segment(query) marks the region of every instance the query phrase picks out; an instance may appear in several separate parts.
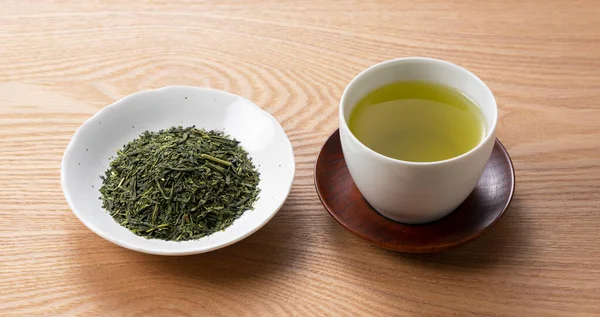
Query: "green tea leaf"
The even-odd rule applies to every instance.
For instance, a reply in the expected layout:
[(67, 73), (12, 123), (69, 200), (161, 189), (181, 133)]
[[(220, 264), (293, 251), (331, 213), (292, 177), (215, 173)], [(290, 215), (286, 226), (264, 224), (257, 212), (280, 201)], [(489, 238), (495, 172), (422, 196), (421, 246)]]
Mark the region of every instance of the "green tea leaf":
[(207, 131), (193, 127), (174, 127), (156, 132), (146, 131), (118, 151), (105, 175), (101, 177), (103, 184), (100, 190), (103, 206), (117, 222), (136, 234), (147, 238), (178, 241), (197, 239), (225, 229), (229, 226), (246, 211), (252, 209), (259, 193), (259, 174), (245, 150), (240, 146), (239, 142), (219, 131)]

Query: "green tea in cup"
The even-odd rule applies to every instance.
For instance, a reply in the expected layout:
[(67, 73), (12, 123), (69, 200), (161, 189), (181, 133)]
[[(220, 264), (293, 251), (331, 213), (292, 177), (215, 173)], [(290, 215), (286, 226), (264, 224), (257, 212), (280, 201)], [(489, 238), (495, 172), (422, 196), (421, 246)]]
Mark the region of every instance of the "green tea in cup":
[(371, 91), (356, 104), (349, 117), (348, 124), (350, 130), (359, 141), (374, 151), (388, 157), (404, 161), (421, 162), (431, 162), (440, 161), (456, 157), (468, 152), (482, 142), (487, 133), (484, 117), (479, 107), (468, 96), (453, 88), (439, 83), (417, 80), (409, 80), (388, 84)]

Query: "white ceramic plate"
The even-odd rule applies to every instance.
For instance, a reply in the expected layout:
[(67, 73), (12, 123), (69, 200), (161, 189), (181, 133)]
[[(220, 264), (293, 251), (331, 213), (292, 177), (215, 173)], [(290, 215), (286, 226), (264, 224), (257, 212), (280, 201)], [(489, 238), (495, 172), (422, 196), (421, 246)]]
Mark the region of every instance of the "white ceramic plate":
[[(124, 98), (106, 107), (84, 123), (74, 135), (64, 154), (61, 167), (61, 183), (66, 201), (79, 220), (98, 235), (120, 246), (140, 252), (162, 255), (185, 255), (201, 253), (221, 248), (241, 240), (256, 231), (269, 221), (282, 206), (290, 191), (294, 175), (295, 165), (292, 147), (282, 127), (273, 117), (248, 100), (232, 94), (211, 89), (175, 86), (156, 90), (139, 92)], [(109, 157), (116, 155), (116, 151), (146, 130), (154, 131), (180, 125), (185, 126), (194, 125), (199, 128), (221, 130), (240, 141), (242, 146), (247, 150), (260, 173), (260, 193), (253, 210), (247, 211), (229, 227), (222, 231), (197, 240), (178, 242), (148, 239), (138, 236), (118, 224), (101, 205), (99, 189), (103, 183), (100, 178), (109, 167)]]

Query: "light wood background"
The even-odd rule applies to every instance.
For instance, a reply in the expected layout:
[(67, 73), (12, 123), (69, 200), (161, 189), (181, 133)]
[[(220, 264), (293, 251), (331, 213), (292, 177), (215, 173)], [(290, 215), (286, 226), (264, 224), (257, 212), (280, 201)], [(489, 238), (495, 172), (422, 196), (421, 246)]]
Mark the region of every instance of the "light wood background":
[[(351, 1), (8, 1), (0, 3), (0, 315), (219, 316), (600, 316), (600, 1), (469, 0)], [(236, 245), (204, 255), (175, 258), (144, 255), (112, 245), (85, 228), (67, 208), (59, 183), (59, 167), (63, 151), (79, 124), (108, 104), (135, 91), (177, 84), (208, 86), (246, 96), (281, 121), (295, 148), (297, 172), (290, 198), (275, 218), (260, 231)], [(441, 254), (413, 256), (383, 250), (348, 233), (327, 214), (314, 191), (312, 170), (314, 159), (322, 143), (337, 126), (337, 105), (344, 86), (362, 69), (386, 59), (414, 55), (441, 58), (467, 67), (487, 82), (496, 95), (500, 110), (499, 137), (511, 154), (518, 174), (515, 199), (504, 218), (480, 239), (458, 249)]]

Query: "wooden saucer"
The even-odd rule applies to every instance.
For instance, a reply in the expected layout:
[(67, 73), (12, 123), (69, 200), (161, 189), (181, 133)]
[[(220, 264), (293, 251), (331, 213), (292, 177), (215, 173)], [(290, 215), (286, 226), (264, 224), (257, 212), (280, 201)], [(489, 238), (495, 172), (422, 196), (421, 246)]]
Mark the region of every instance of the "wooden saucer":
[(315, 164), (315, 184), (317, 192), (324, 206), (334, 219), (351, 232), (384, 248), (407, 253), (429, 253), (445, 250), (463, 244), (476, 238), (493, 225), (503, 214), (510, 204), (515, 189), (515, 177), (513, 165), (507, 151), (497, 138), (490, 159), (480, 180), (473, 192), (459, 207), (446, 217), (432, 223), (421, 225), (410, 225), (392, 221), (375, 211), (362, 196), (353, 182), (346, 165), (341, 148), (339, 131), (335, 131), (323, 145)]

